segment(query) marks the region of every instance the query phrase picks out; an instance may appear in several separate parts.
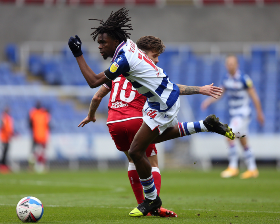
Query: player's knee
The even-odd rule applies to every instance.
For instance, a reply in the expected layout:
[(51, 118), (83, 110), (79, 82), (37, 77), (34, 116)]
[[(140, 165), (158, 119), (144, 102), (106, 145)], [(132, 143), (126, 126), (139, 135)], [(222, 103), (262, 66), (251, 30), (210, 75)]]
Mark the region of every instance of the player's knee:
[(133, 161), (136, 161), (141, 158), (141, 152), (139, 152), (139, 150), (131, 148), (128, 152), (128, 153), (130, 157)]

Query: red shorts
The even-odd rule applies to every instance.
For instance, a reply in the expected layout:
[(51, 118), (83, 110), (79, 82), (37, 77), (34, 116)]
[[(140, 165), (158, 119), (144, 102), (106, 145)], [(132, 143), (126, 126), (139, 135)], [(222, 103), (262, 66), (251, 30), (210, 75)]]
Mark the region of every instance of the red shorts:
[[(131, 120), (124, 121), (120, 122), (112, 123), (107, 124), (110, 133), (112, 138), (114, 141), (116, 146), (119, 151), (128, 151), (132, 142), (134, 138), (134, 137), (144, 121), (141, 119), (133, 119)], [(147, 157), (149, 157), (157, 154), (157, 150), (156, 149), (155, 144), (150, 144), (147, 149), (146, 152)]]

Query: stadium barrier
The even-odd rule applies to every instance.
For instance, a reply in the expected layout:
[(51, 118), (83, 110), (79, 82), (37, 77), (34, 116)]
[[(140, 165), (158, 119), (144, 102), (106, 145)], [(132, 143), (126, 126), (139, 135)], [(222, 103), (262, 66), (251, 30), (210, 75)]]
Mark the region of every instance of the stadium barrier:
[[(228, 145), (225, 138), (221, 136), (219, 136), (212, 134), (202, 135), (197, 135), (193, 136), (191, 150), (191, 155), (195, 161), (200, 161), (203, 169), (206, 170), (210, 169), (212, 166), (212, 160), (215, 159), (223, 160), (227, 160), (229, 151), (228, 149)], [(255, 156), (256, 160), (276, 160), (277, 164), (277, 168), (280, 169), (280, 134), (255, 134), (253, 135), (249, 135), (249, 142), (250, 148)], [(243, 151), (241, 147), (240, 144), (236, 144), (237, 148), (238, 146), (239, 157), (242, 161)]]
[[(69, 133), (65, 134), (51, 134), (46, 149), (46, 158), (49, 169), (61, 168), (73, 170), (77, 170), (84, 167), (92, 168), (94, 167), (100, 170), (107, 170), (109, 167), (114, 168), (126, 168), (128, 164), (127, 160), (123, 153), (117, 150), (115, 145), (109, 133), (94, 134), (88, 135), (90, 134), (80, 133), (73, 134)], [(12, 170), (15, 171), (26, 168), (26, 161), (30, 160), (31, 153), (32, 139), (31, 135), (22, 135), (13, 138), (11, 142), (11, 148), (10, 148), (8, 160)], [(159, 164), (159, 168), (163, 169), (165, 164), (164, 144), (157, 144)], [(111, 165), (112, 162), (113, 167)]]

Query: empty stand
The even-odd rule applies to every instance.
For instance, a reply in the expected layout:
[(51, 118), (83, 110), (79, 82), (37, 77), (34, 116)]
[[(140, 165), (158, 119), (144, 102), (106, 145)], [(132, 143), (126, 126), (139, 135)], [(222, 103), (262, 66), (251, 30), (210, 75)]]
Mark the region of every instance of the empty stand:
[[(256, 113), (254, 109), (252, 111), (252, 121), (250, 125), (250, 133), (280, 133), (280, 59), (277, 47), (273, 46), (252, 46), (251, 55), (237, 54), (241, 72), (249, 75), (252, 79), (256, 90), (259, 95), (262, 105), (266, 120), (265, 124), (262, 128), (256, 121)], [(167, 47), (166, 51), (159, 57), (160, 62), (158, 66), (162, 67), (171, 80), (176, 83), (192, 86), (201, 86), (213, 83), (219, 87), (222, 78), (226, 73), (224, 62), (226, 56), (220, 55), (210, 55), (204, 54), (200, 55), (194, 54), (190, 48), (185, 47), (184, 50), (177, 48)], [(28, 110), (35, 104), (36, 100), (40, 99), (45, 106), (50, 110), (53, 117), (55, 132), (66, 132), (70, 130), (76, 132), (84, 131), (89, 128), (77, 129), (77, 124), (87, 115), (87, 111), (83, 112), (77, 112), (71, 102), (62, 102), (56, 97), (28, 97), (24, 96), (20, 97), (11, 96), (7, 97), (1, 97), (0, 104), (0, 111), (7, 103), (12, 106), (14, 117), (20, 121), (17, 125), (19, 130), (23, 132), (28, 131), (24, 127)], [(72, 56), (67, 47), (64, 47), (59, 54), (45, 57), (41, 54), (31, 54), (29, 58), (28, 66), (31, 73), (35, 76), (41, 77), (50, 85), (54, 85), (65, 86), (69, 85), (80, 86), (88, 86), (82, 75), (74, 57)], [(195, 120), (200, 120), (205, 118), (209, 114), (215, 113), (223, 121), (228, 122), (229, 116), (227, 108), (227, 98), (226, 96), (218, 102), (210, 106), (205, 112), (200, 109), (201, 102), (207, 97), (202, 95), (194, 95), (192, 96), (181, 96), (181, 101), (187, 100), (193, 113)], [(2, 63), (0, 67), (0, 85), (19, 85), (19, 88), (30, 83), (26, 79), (25, 73), (13, 72), (10, 64)], [(89, 65), (94, 71), (99, 72), (103, 71), (101, 59), (88, 54), (86, 48), (84, 56)], [(6, 57), (15, 64), (17, 55), (15, 46), (9, 45), (6, 51)], [(106, 114), (109, 95), (104, 98), (99, 107), (98, 112)], [(83, 96), (77, 93), (77, 97), (82, 103), (89, 104), (93, 95), (96, 90), (93, 89), (92, 96)], [(35, 83), (33, 86), (34, 90), (41, 85)], [(73, 126), (69, 120), (75, 121)]]
[[(88, 125), (83, 128), (78, 128), (77, 125), (86, 117), (88, 112), (87, 110), (81, 111), (77, 111), (73, 102), (71, 101), (61, 101), (58, 96), (54, 96), (46, 95), (48, 96), (37, 95), (38, 89), (42, 88), (42, 84), (37, 82), (29, 82), (26, 78), (26, 74), (13, 71), (10, 63), (0, 63), (0, 86), (8, 86), (8, 91), (0, 94), (0, 111), (3, 111), (7, 105), (11, 110), (11, 114), (15, 121), (14, 123), (16, 132), (19, 134), (30, 134), (28, 119), (28, 115), (31, 108), (35, 106), (36, 102), (40, 101), (45, 108), (49, 110), (52, 118), (51, 123), (51, 129), (52, 133), (77, 133), (81, 132), (86, 133), (105, 132), (107, 127), (101, 128), (98, 126), (104, 126), (105, 120), (100, 119), (99, 123), (103, 125), (98, 124), (93, 126)], [(28, 93), (33, 92), (34, 94), (21, 95), (15, 94), (19, 88), (20, 89), (27, 92), (28, 87)], [(105, 112), (105, 106), (106, 102), (104, 102), (100, 110), (101, 112)]]

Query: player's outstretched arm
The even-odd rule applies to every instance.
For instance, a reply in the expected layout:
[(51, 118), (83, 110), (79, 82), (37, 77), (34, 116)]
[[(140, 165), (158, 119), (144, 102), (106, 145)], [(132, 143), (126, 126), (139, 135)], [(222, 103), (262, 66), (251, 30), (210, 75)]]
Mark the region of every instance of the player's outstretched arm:
[(213, 86), (213, 82), (212, 84), (203, 86), (189, 86), (177, 84), (180, 90), (180, 95), (189, 95), (198, 94), (207, 95), (212, 97), (216, 99), (222, 95), (223, 91), (223, 89), (219, 87)]
[(98, 74), (94, 73), (90, 67), (87, 64), (82, 54), (81, 56), (77, 57), (76, 58), (77, 61), (81, 71), (88, 84), (90, 87), (91, 88), (95, 88), (109, 81), (110, 80), (106, 77), (104, 72), (102, 72)]
[(95, 94), (92, 99), (90, 104), (88, 116), (77, 126), (80, 127), (85, 127), (83, 126), (90, 122), (95, 122), (96, 120), (95, 115), (96, 111), (99, 106), (101, 101), (102, 101), (103, 97), (105, 97), (110, 91), (110, 89), (108, 89), (102, 85), (99, 89)]
[(260, 124), (263, 125), (265, 120), (264, 117), (261, 105), (261, 103), (258, 96), (257, 92), (256, 92), (254, 87), (251, 87), (247, 89), (248, 93), (252, 100), (256, 109), (257, 113), (257, 119)]
[(220, 96), (216, 97), (218, 98), (210, 97), (207, 98), (202, 102), (201, 107), (202, 110), (206, 110), (211, 104), (221, 99), (225, 90), (224, 88), (219, 88), (222, 89), (222, 93), (221, 91)]
[(79, 37), (76, 34), (75, 38), (71, 36), (68, 42), (69, 47), (77, 61), (81, 71), (88, 84), (91, 88), (95, 88), (109, 81), (110, 80), (106, 77), (104, 72), (97, 74), (88, 66), (83, 56), (83, 53), (81, 49), (82, 43)]

